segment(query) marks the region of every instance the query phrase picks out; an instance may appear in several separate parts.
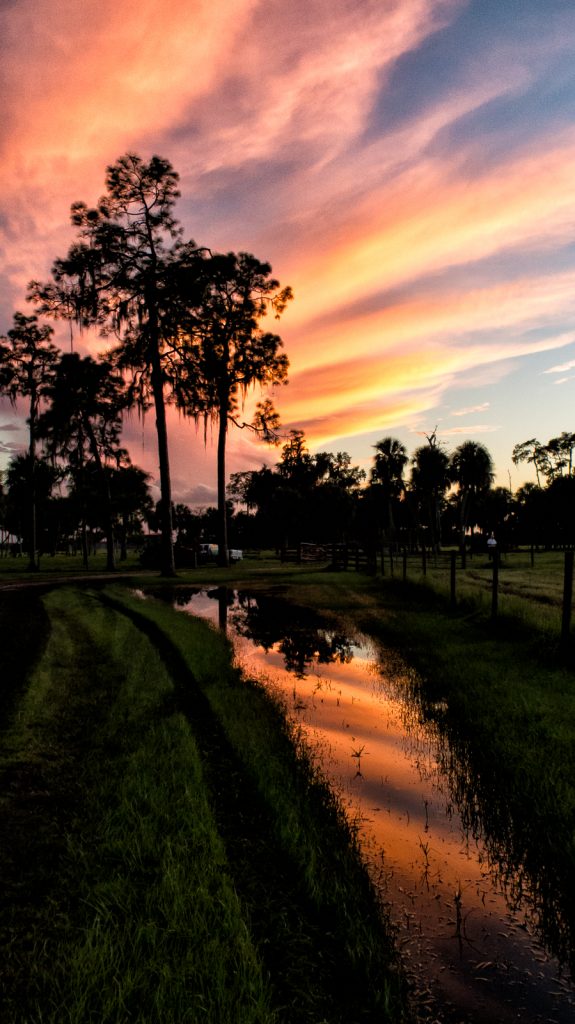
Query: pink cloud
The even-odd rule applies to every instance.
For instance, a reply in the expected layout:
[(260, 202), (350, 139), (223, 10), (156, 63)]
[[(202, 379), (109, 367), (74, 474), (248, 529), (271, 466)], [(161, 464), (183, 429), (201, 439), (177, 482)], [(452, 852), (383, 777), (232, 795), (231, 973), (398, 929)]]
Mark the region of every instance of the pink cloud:
[[(386, 89), (398, 62), (468, 7), (462, 0), (366, 0), (359, 6), (346, 0), (269, 0), (172, 0), (160, 6), (151, 0), (22, 1), (0, 11), (6, 129), (0, 150), (3, 191), (0, 262), (3, 311), (21, 307), (27, 280), (46, 275), (53, 257), (64, 254), (73, 237), (66, 220), (72, 200), (96, 201), (103, 188), (105, 166), (129, 148), (166, 155), (182, 175), (181, 217), (196, 240), (222, 248), (248, 248), (272, 262), (281, 282), (293, 284), (297, 299), (278, 326), (291, 362), (291, 385), (277, 395), (284, 423), (302, 425), (317, 444), (398, 424), (409, 425), (443, 399), (446, 390), (464, 383), (485, 386), (509, 372), (523, 356), (573, 344), (564, 327), (575, 320), (575, 272), (566, 266), (546, 273), (545, 258), (571, 241), (575, 227), (575, 130), (552, 122), (487, 164), (481, 135), (452, 138), (461, 122), (534, 88), (538, 75), (574, 44), (569, 19), (528, 39), (506, 39), (489, 52), (477, 53), (443, 91), (385, 130), (371, 132), (376, 109), (385, 111)], [(213, 449), (205, 453), (191, 426), (171, 419), (176, 478), (182, 494), (211, 486)], [(247, 468), (276, 456), (236, 435), (230, 438), (231, 468)], [(454, 284), (449, 273), (493, 261), (494, 269), (481, 280)], [(529, 272), (514, 266), (508, 280), (508, 261), (526, 253), (537, 254), (540, 264)], [(74, 339), (79, 350), (95, 352), (104, 347), (100, 339), (85, 335)], [(487, 401), (452, 414), (465, 415), (487, 409)], [(127, 427), (138, 460), (138, 427)], [(153, 435), (142, 455), (153, 466)], [(69, 346), (67, 331), (57, 330), (61, 345)], [(545, 372), (566, 373), (571, 362)]]

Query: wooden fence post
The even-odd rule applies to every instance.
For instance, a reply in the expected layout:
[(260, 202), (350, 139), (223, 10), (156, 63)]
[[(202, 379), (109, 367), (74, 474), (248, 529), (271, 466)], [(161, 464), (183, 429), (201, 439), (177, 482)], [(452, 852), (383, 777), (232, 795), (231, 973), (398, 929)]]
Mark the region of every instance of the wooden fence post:
[(571, 621), (573, 580), (574, 552), (571, 550), (565, 552), (564, 569), (564, 583), (562, 613), (561, 640), (561, 645), (565, 650), (569, 645)]
[(422, 573), (425, 578), (426, 575), (427, 565), (427, 561), (426, 548), (424, 542), (422, 545)]
[(403, 581), (405, 582), (407, 578), (407, 554), (405, 550), (404, 549), (403, 556)]
[(493, 551), (493, 568), (492, 593), (491, 616), (493, 619), (497, 617), (498, 609), (498, 587), (499, 565), (499, 552), (496, 547)]
[(452, 551), (450, 555), (450, 602), (453, 609), (456, 605), (456, 562), (457, 552)]

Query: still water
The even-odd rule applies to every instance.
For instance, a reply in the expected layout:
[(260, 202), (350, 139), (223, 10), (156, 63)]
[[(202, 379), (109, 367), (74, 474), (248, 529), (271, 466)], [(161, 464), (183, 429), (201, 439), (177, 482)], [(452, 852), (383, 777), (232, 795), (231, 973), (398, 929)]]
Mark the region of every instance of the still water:
[[(496, 793), (486, 799), (460, 753), (456, 755), (444, 736), (441, 705), (424, 706), (416, 674), (396, 657), (366, 638), (327, 623), (278, 599), (215, 588), (211, 590), (176, 590), (170, 595), (176, 607), (226, 628), (235, 648), (237, 660), (247, 674), (261, 678), (281, 698), (358, 829), (363, 853), (398, 930), (398, 944), (418, 996), (418, 1011), (430, 1021), (500, 1024), (518, 1020), (527, 1024), (572, 1024), (575, 1020), (575, 989), (566, 966), (573, 952), (570, 928), (562, 913), (561, 900), (538, 875), (513, 856), (513, 836), (506, 837)], [(497, 835), (487, 829), (490, 822), (498, 822)]]

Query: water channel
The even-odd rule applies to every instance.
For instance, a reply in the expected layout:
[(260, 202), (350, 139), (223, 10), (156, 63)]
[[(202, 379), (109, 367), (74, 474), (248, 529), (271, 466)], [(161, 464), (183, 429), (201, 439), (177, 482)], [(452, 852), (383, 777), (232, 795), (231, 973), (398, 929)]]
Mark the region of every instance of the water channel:
[(176, 607), (226, 628), (245, 673), (262, 679), (278, 694), (305, 737), (359, 832), (363, 853), (390, 910), (405, 965), (416, 989), (421, 1019), (462, 1024), (556, 1024), (575, 1022), (575, 988), (565, 965), (573, 953), (570, 927), (548, 885), (513, 856), (513, 841), (489, 831), (489, 823), (501, 817), (496, 794), (486, 801), (465, 761), (448, 745), (442, 725), (442, 706), (424, 707), (415, 673), (394, 655), (364, 637), (326, 623), (278, 599), (217, 589), (209, 590), (178, 589), (171, 594)]

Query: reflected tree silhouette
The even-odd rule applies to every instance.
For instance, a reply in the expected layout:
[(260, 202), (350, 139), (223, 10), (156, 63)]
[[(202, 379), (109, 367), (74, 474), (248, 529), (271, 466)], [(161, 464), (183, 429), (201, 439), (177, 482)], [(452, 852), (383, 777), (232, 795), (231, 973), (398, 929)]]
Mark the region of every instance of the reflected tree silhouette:
[(319, 618), (315, 620), (308, 610), (297, 609), (292, 605), (275, 598), (269, 598), (258, 595), (256, 603), (251, 596), (239, 593), (238, 598), (242, 611), (241, 619), (234, 620), (235, 627), (240, 634), (247, 637), (267, 651), (275, 647), (282, 653), (286, 669), (300, 678), (304, 678), (314, 664), (347, 663), (353, 659), (353, 640), (344, 633), (328, 628)]

